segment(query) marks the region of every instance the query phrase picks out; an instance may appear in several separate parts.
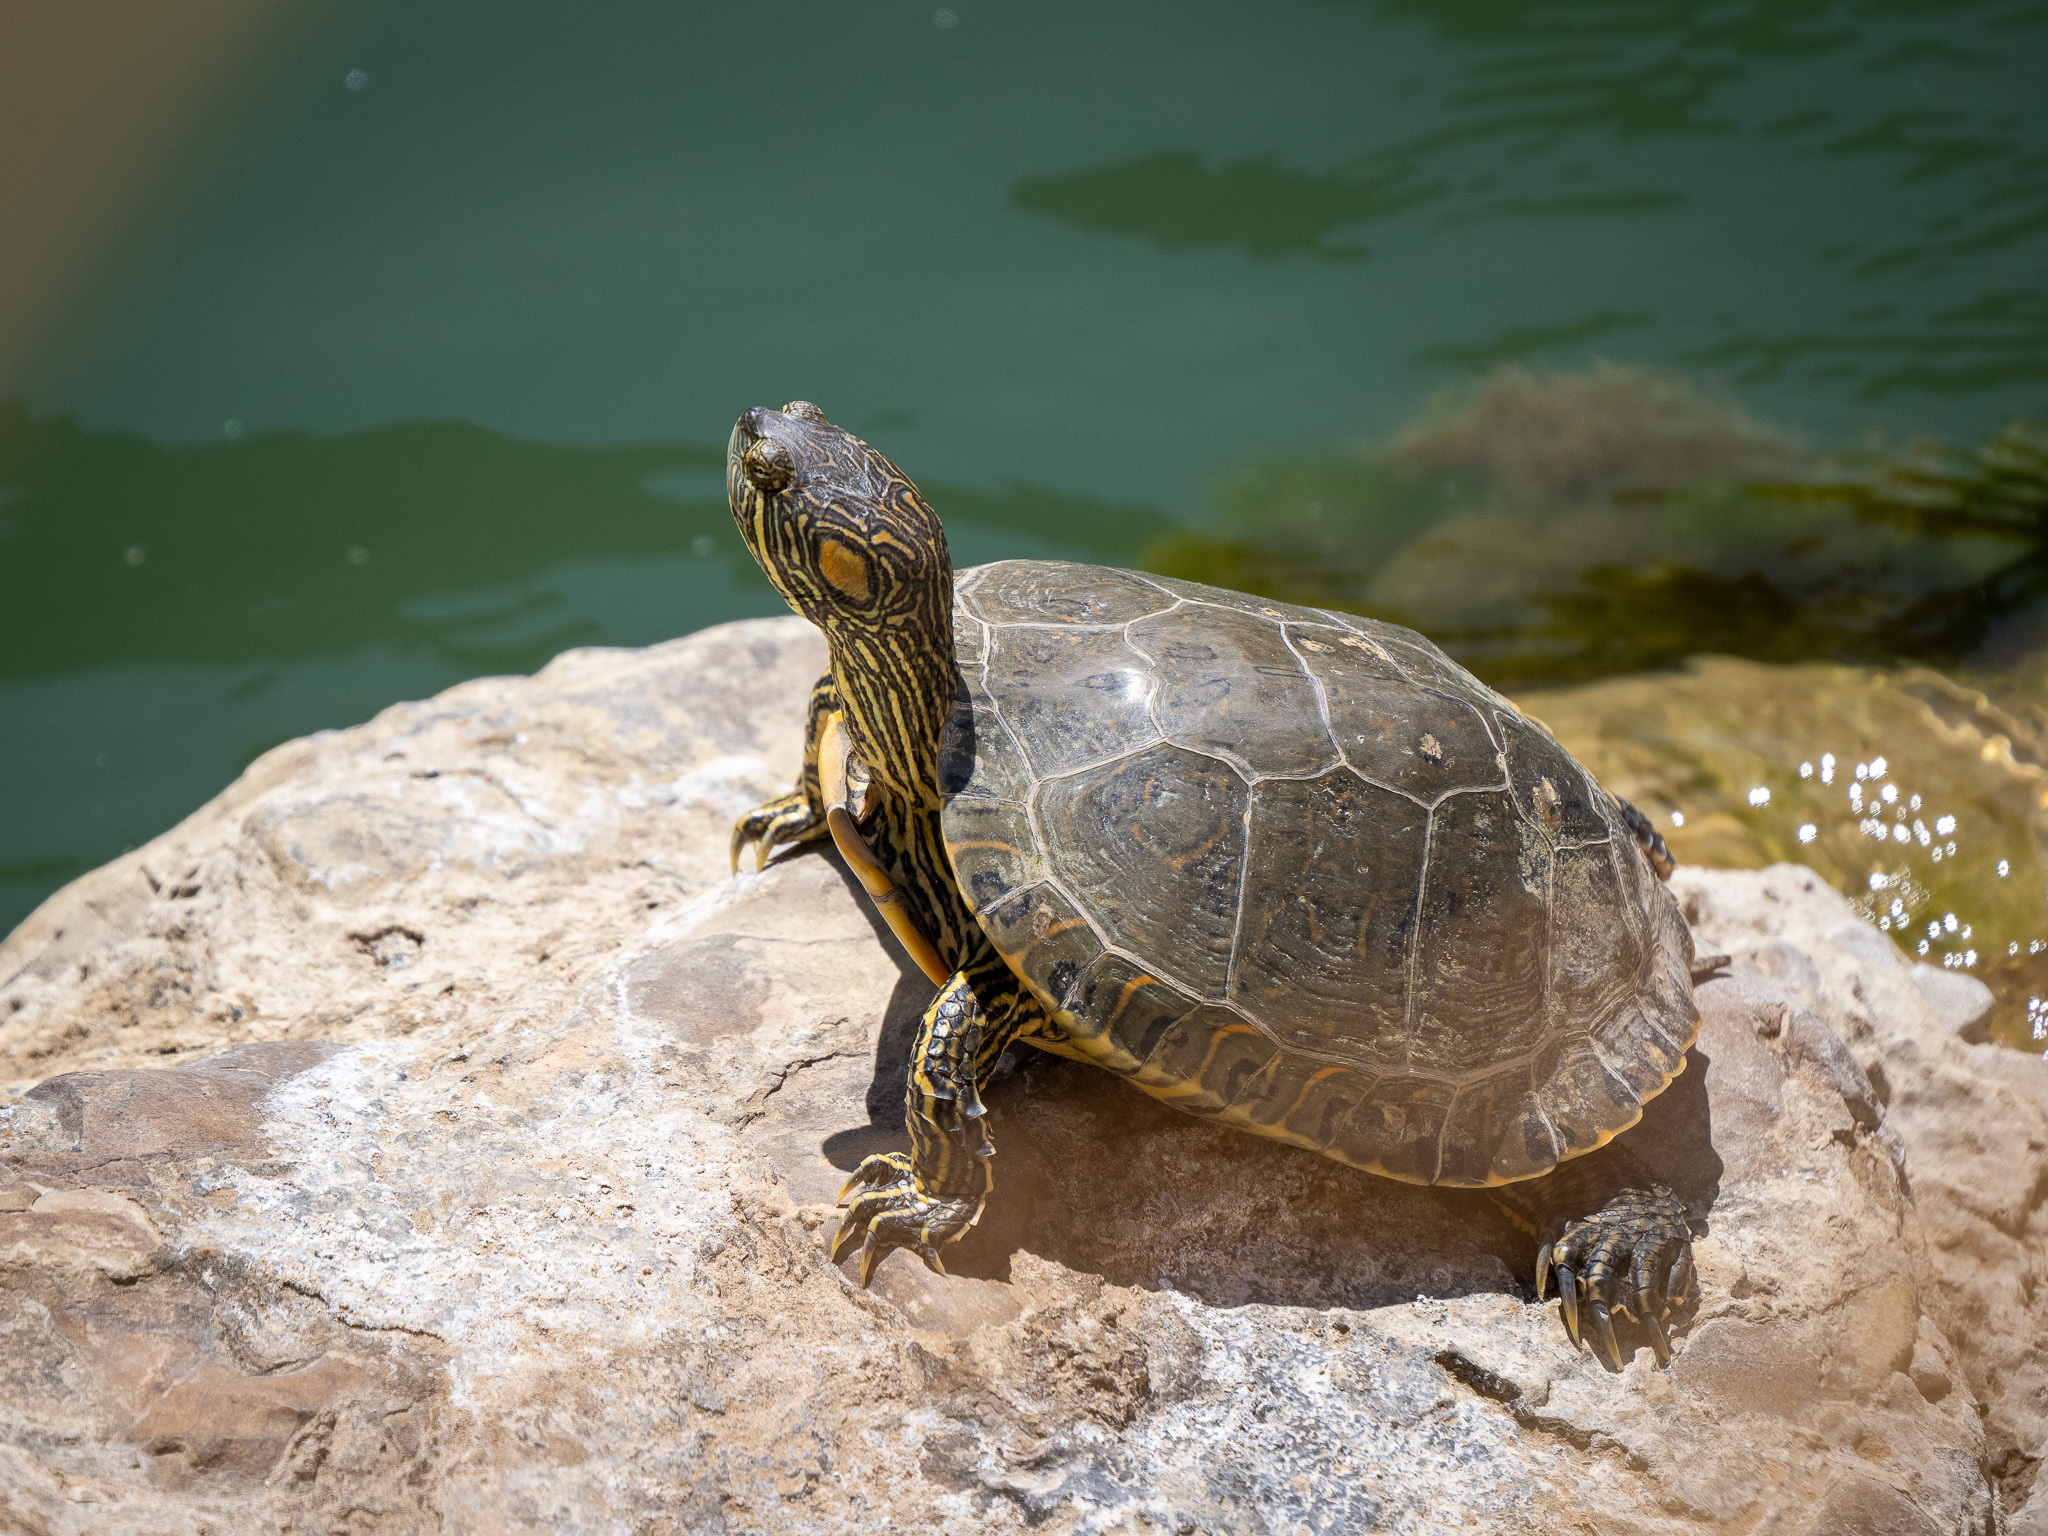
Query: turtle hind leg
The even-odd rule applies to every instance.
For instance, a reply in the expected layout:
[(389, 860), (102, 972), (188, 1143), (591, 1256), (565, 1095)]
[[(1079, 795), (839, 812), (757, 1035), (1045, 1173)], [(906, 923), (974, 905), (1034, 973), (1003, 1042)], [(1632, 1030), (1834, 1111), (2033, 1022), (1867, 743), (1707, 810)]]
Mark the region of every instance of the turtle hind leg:
[[(1676, 861), (1648, 818), (1629, 802), (1617, 799), (1617, 803), (1629, 828), (1658, 878), (1667, 882), (1676, 867)], [(1689, 964), (1691, 982), (1696, 984), (1726, 969), (1731, 964), (1731, 956), (1724, 954), (1694, 957)]]
[(1613, 1325), (1618, 1317), (1638, 1330), (1661, 1366), (1669, 1363), (1671, 1352), (1667, 1323), (1696, 1296), (1691, 1228), (1681, 1201), (1621, 1148), (1611, 1147), (1565, 1164), (1547, 1176), (1490, 1192), (1509, 1214), (1539, 1235), (1534, 1281), (1538, 1302), (1555, 1282), (1563, 1326), (1574, 1345), (1585, 1344), (1608, 1370), (1618, 1372), (1626, 1362)]
[(994, 1149), (979, 1092), (1005, 1047), (1022, 1032), (1041, 1023), (1039, 1007), (998, 956), (989, 952), (953, 975), (925, 1011), (914, 1045), (906, 1094), (906, 1119), (913, 1151), (875, 1155), (864, 1159), (840, 1193), (846, 1212), (831, 1249), (836, 1264), (860, 1241), (859, 1282), (865, 1288), (878, 1261), (892, 1248), (911, 1248), (934, 1272), (945, 1273), (939, 1250), (974, 1227), (993, 1188)]
[(1668, 880), (1677, 864), (1668, 847), (1647, 816), (1629, 802), (1617, 798), (1616, 803), (1619, 807), (1625, 821), (1659, 880)]

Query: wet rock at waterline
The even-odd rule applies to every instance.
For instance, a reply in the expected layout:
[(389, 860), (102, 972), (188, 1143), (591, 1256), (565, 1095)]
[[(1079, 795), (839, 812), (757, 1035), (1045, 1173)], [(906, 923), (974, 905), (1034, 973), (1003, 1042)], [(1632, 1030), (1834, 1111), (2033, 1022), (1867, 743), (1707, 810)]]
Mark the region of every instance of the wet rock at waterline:
[(1703, 989), (1700, 1045), (1637, 1139), (1694, 1207), (1704, 1299), (1664, 1372), (1643, 1352), (1617, 1377), (1566, 1345), (1555, 1308), (1528, 1299), (1529, 1244), (1480, 1197), (1406, 1188), (1175, 1115), (1088, 1068), (1027, 1054), (993, 1088), (1001, 1197), (941, 1279), (896, 1255), (864, 1294), (826, 1262), (835, 1187), (864, 1153), (900, 1143), (900, 1046), (928, 991), (823, 852), (727, 881), (730, 818), (789, 779), (818, 641), (796, 621), (757, 621), (640, 652), (572, 652), (531, 680), (488, 680), (274, 752), (184, 826), (65, 890), (0, 948), (0, 1044), (10, 1081), (0, 1126), (0, 1525), (35, 1531), (737, 1531), (998, 1528), (1101, 1530), (1985, 1531), (2048, 1438), (2047, 1285), (2048, 1068), (1966, 1039), (1890, 943), (1803, 869), (1679, 877), (1704, 943), (1736, 961)]
[(1947, 972), (1956, 983), (1936, 1005), (1966, 1035), (2040, 1051), (2048, 1018), (2030, 999), (2048, 996), (2048, 676), (2040, 657), (1987, 692), (1927, 668), (1880, 669), (1814, 664), (1782, 667), (1710, 656), (1677, 671), (1517, 695), (1608, 787), (1649, 813), (1681, 862), (1721, 868), (1756, 868), (1795, 859), (1854, 897), (1857, 911), (1924, 964)]

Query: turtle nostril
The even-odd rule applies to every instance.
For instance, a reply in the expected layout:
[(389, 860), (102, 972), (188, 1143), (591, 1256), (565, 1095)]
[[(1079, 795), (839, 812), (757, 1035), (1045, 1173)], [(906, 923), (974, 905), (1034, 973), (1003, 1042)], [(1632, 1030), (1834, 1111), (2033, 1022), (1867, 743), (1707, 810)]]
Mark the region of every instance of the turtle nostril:
[(754, 407), (747, 410), (741, 418), (741, 426), (751, 437), (760, 438), (767, 435), (767, 419), (775, 413), (764, 407)]

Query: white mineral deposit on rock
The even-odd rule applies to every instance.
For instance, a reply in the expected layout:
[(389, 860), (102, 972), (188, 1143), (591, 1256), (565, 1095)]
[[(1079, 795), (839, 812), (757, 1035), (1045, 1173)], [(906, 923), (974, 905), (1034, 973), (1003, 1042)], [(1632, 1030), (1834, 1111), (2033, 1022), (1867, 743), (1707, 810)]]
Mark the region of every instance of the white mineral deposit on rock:
[(1553, 1310), (1526, 1299), (1532, 1247), (1485, 1199), (1409, 1188), (1179, 1116), (1084, 1066), (1027, 1053), (989, 1089), (1006, 1197), (936, 1276), (897, 1254), (863, 1294), (825, 1260), (835, 1189), (863, 1154), (901, 1144), (902, 1044), (930, 988), (824, 851), (727, 878), (731, 818), (789, 781), (821, 644), (795, 619), (736, 624), (642, 652), (570, 652), (533, 679), (486, 680), (272, 752), (186, 824), (61, 892), (0, 947), (0, 1527), (55, 1533), (246, 1531), (1036, 1531), (1989, 1532), (2048, 1441), (2048, 1067), (1971, 1039), (1977, 982), (1914, 965), (1809, 871), (1677, 875), (1701, 948), (1735, 957), (1699, 994), (1705, 1022), (1689, 1066), (1632, 1139), (1692, 1206), (1703, 1297), (1664, 1372), (1643, 1352), (1617, 1377), (1568, 1346)]

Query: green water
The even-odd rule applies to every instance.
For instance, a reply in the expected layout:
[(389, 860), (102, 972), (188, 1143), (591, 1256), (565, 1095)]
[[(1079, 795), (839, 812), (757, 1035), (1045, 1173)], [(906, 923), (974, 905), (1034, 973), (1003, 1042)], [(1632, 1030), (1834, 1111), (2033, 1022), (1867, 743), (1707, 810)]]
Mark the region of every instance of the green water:
[[(1260, 528), (1243, 486), (1404, 428), (1432, 395), (1513, 363), (1582, 368), (1598, 357), (1675, 372), (1814, 445), (1926, 436), (1973, 444), (2048, 401), (2048, 5), (2036, 3), (1283, 3), (1256, 6), (807, 4), (354, 6), (280, 12), (79, 267), (62, 308), (1, 376), (0, 585), (0, 929), (65, 880), (169, 826), (272, 744), (486, 672), (529, 670), (566, 645), (644, 643), (779, 605), (746, 561), (721, 507), (718, 449), (740, 408), (805, 396), (885, 449), (928, 489), (963, 564), (1018, 553), (1135, 562), (1220, 510), (1234, 537)], [(1926, 586), (1967, 553), (1886, 549)]]

